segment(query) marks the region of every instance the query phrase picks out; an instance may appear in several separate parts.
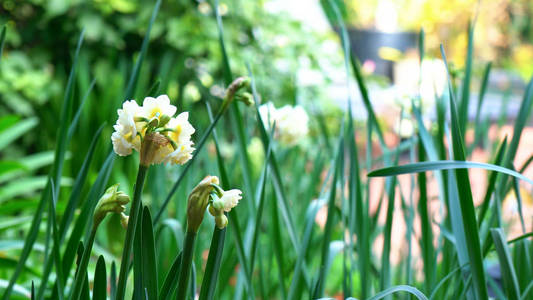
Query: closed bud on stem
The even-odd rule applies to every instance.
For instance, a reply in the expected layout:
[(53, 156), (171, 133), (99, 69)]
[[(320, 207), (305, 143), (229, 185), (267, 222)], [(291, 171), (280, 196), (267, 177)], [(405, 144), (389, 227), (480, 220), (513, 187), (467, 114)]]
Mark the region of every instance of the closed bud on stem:
[(93, 221), (93, 230), (95, 230), (108, 213), (123, 213), (125, 209), (125, 205), (130, 202), (130, 197), (126, 194), (118, 190), (119, 184), (115, 184), (107, 189), (103, 196), (99, 200), (94, 212)]
[(219, 184), (219, 179), (215, 176), (207, 176), (193, 189), (188, 198), (187, 213), (187, 231), (196, 233), (202, 222), (204, 217), (205, 211), (209, 203), (209, 198), (211, 193), (214, 189), (213, 184)]
[(242, 94), (238, 95), (239, 96), (237, 99), (237, 100), (242, 102), (246, 105), (248, 106), (252, 106), (254, 104), (253, 95), (247, 92), (243, 92)]
[(222, 108), (224, 111), (234, 99), (238, 92), (243, 89), (249, 87), (251, 81), (249, 77), (239, 77), (233, 81), (228, 87), (226, 91)]
[(171, 119), (171, 117), (165, 114), (160, 117), (158, 126), (160, 127), (164, 127)]

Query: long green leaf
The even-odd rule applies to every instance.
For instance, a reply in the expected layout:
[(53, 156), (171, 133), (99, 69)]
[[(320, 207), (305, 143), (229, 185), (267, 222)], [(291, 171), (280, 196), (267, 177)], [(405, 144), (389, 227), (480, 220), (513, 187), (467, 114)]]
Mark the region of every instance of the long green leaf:
[(491, 233), (499, 260), (505, 289), (508, 299), (514, 300), (518, 300), (520, 297), (520, 291), (517, 277), (513, 265), (510, 254), (502, 228), (491, 228)]
[(93, 212), (98, 200), (103, 193), (107, 184), (115, 159), (115, 154), (111, 151), (101, 168), (97, 177), (86, 199), (67, 242), (67, 245), (64, 251), (63, 258), (63, 272), (67, 278), (70, 272), (78, 244), (83, 235), (84, 230), (89, 224)]
[(33, 117), (21, 121), (0, 132), (0, 150), (2, 150), (12, 142), (18, 138), (26, 133), (33, 128), (38, 124), (38, 119)]
[[(54, 164), (50, 177), (55, 186), (55, 194), (59, 194), (60, 181), (65, 153), (68, 142), (67, 136), (68, 126), (72, 104), (73, 83), (75, 78), (77, 62), (83, 39), (84, 31), (80, 35), (74, 57), (73, 62), (65, 92), (59, 126), (58, 133)], [(22, 269), (25, 265), (38, 234), (40, 224), (45, 205), (47, 203), (51, 193), (50, 185), (48, 184), (44, 190), (37, 209), (35, 212), (31, 227), (26, 239), (24, 248), (21, 255), (16, 269), (11, 278), (2, 298), (4, 300), (8, 300), (12, 291), (14, 285)]]
[(496, 165), (485, 163), (467, 161), (447, 160), (442, 160), (440, 161), (433, 161), (421, 162), (390, 167), (374, 170), (367, 175), (370, 177), (377, 177), (392, 176), (404, 174), (418, 173), (421, 172), (443, 170), (455, 170), (477, 168), (494, 171), (512, 176), (529, 183), (533, 185), (533, 180), (528, 178), (521, 174), (515, 171)]
[(142, 260), (142, 274), (143, 288), (145, 289), (149, 299), (157, 299), (157, 291), (158, 287), (157, 276), (157, 267), (155, 253), (155, 246), (153, 230), (152, 225), (152, 219), (148, 208), (145, 206), (143, 211), (142, 226), (142, 250), (141, 254)]
[(472, 69), (473, 54), (474, 32), (474, 24), (470, 22), (468, 25), (468, 39), (466, 59), (465, 68), (465, 74), (463, 79), (462, 92), (461, 97), (460, 106), (458, 110), (458, 122), (461, 135), (462, 136), (466, 135), (465, 134), (468, 121), (468, 112), (470, 100), (470, 88)]
[(181, 265), (181, 251), (176, 257), (169, 270), (166, 276), (163, 284), (160, 290), (159, 295), (159, 300), (165, 300), (170, 298), (176, 288), (178, 280), (179, 272)]
[[(69, 227), (74, 216), (74, 212), (81, 197), (81, 191), (85, 182), (90, 164), (92, 160), (97, 142), (104, 127), (104, 123), (97, 131), (89, 147), (87, 154), (80, 170), (79, 171), (71, 192), (67, 205), (60, 223), (58, 232), (59, 236), (59, 244), (63, 243), (68, 227)], [(45, 266), (43, 275), (41, 276), (42, 282), (47, 282), (52, 268), (52, 261), (47, 261), (47, 265)], [(45, 292), (46, 285), (41, 285), (36, 296), (41, 300)]]
[(139, 54), (131, 75), (129, 79), (128, 84), (125, 91), (124, 97), (126, 100), (130, 99), (134, 96), (137, 85), (138, 80), (141, 67), (147, 52), (149, 43), (151, 30), (157, 16), (162, 0), (157, 0), (152, 13), (141, 47)]
[(382, 299), (390, 295), (400, 292), (405, 292), (410, 294), (414, 296), (418, 299), (421, 300), (427, 300), (427, 298), (424, 294), (414, 287), (405, 285), (399, 285), (387, 289), (377, 294), (369, 299), (370, 300), (375, 300)]
[(94, 285), (93, 290), (93, 300), (107, 300), (107, 279), (105, 262), (104, 257), (100, 255), (97, 262), (93, 281)]
[[(487, 290), (478, 230), (471, 189), (467, 169), (456, 169), (455, 172), (459, 192), (460, 206), (462, 214), (466, 243), (472, 274), (474, 291), (477, 299), (488, 299)], [(451, 82), (448, 71), (449, 98), (451, 117), (453, 158), (459, 161), (465, 161), (465, 153), (461, 128), (459, 122), (456, 105), (452, 88)], [(443, 46), (441, 44), (441, 53), (447, 69), (449, 71), (445, 54)]]
[(335, 161), (333, 177), (331, 184), (331, 186), (328, 203), (327, 218), (324, 230), (324, 236), (322, 240), (321, 262), (317, 279), (317, 285), (315, 288), (315, 292), (313, 296), (315, 298), (321, 297), (324, 293), (325, 288), (327, 265), (329, 255), (331, 236), (335, 219), (334, 213), (335, 207), (336, 191), (341, 165), (343, 163), (344, 145), (344, 138), (341, 129), (341, 134), (339, 138), (336, 158)]

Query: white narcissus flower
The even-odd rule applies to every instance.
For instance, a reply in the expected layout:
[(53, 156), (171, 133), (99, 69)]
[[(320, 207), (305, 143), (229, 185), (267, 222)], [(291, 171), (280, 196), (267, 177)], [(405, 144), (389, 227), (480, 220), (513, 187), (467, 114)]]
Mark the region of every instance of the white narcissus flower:
[(177, 146), (175, 150), (167, 154), (163, 161), (166, 163), (176, 164), (180, 164), (182, 165), (192, 158), (192, 152), (196, 149), (192, 147), (192, 143), (190, 140), (189, 142), (180, 144)]
[(263, 121), (264, 126), (268, 129), (275, 123), (275, 133), (277, 138), (284, 144), (290, 146), (296, 144), (304, 137), (308, 134), (308, 126), (309, 118), (305, 110), (300, 106), (294, 106), (286, 105), (278, 110), (271, 102), (259, 106), (259, 112)]
[[(125, 156), (131, 154), (133, 148), (141, 153), (141, 162), (147, 165), (160, 163), (183, 164), (192, 158), (192, 154), (194, 150), (191, 138), (195, 130), (188, 120), (188, 112), (184, 112), (180, 114), (175, 118), (171, 118), (176, 112), (177, 108), (170, 104), (170, 100), (167, 95), (161, 95), (156, 98), (150, 97), (145, 98), (141, 107), (133, 100), (124, 102), (122, 109), (117, 110), (119, 118), (114, 126), (115, 131), (111, 137), (113, 144), (114, 150), (118, 155)], [(144, 141), (142, 146), (140, 141)], [(158, 121), (153, 122), (154, 119)]]
[(230, 212), (232, 208), (236, 206), (242, 198), (242, 193), (239, 189), (234, 189), (226, 191), (222, 191), (219, 187), (219, 190), (216, 196), (212, 196), (212, 202), (209, 208), (209, 213), (215, 217), (215, 223), (218, 228), (222, 229), (226, 227), (228, 223), (227, 217), (224, 214), (224, 212)]
[(117, 110), (118, 116), (117, 123), (113, 126), (115, 130), (111, 137), (114, 150), (118, 155), (123, 156), (131, 154), (133, 148), (139, 152), (141, 141), (140, 137), (137, 134), (142, 127), (142, 125), (135, 122), (135, 118), (139, 116), (141, 109), (135, 101), (134, 99), (123, 103), (122, 109)]
[(169, 136), (177, 145), (187, 143), (191, 140), (192, 135), (195, 131), (194, 127), (189, 123), (188, 118), (189, 115), (188, 112), (183, 112), (175, 118), (170, 119), (166, 127), (174, 131), (169, 132)]
[(287, 145), (293, 145), (299, 142), (299, 140), (307, 135), (308, 131), (308, 124), (309, 118), (305, 110), (300, 106), (293, 106), (286, 105), (277, 111), (276, 125), (279, 130), (279, 137), (281, 142)]
[(177, 108), (173, 105), (170, 104), (170, 98), (166, 95), (161, 95), (156, 98), (150, 97), (146, 97), (143, 102), (142, 111), (142, 116), (148, 119), (151, 119), (155, 117), (159, 119), (161, 116), (165, 115), (171, 118), (176, 112)]
[(225, 212), (228, 212), (237, 205), (242, 198), (242, 191), (237, 189), (231, 189), (233, 190), (224, 191), (223, 195), (220, 199), (220, 201), (224, 204), (223, 208)]

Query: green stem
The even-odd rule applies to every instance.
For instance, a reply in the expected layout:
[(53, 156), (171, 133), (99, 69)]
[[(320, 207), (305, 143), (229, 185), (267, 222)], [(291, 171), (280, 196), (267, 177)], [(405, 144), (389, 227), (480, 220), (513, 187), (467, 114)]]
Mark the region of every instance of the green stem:
[(196, 232), (187, 231), (187, 233), (184, 242), (181, 265), (177, 290), (177, 300), (182, 300), (186, 298), (187, 294), (188, 287), (193, 255), (194, 245), (196, 236)]
[(213, 299), (220, 267), (224, 245), (225, 239), (226, 229), (220, 229), (214, 225), (214, 229), (208, 257), (207, 261), (203, 280), (199, 297), (200, 300), (209, 300)]
[(142, 191), (144, 184), (148, 166), (139, 165), (139, 168), (136, 181), (133, 200), (130, 211), (130, 213), (122, 256), (117, 289), (116, 300), (123, 300), (125, 295), (126, 283), (129, 270), (129, 264), (135, 231), (136, 229), (137, 219), (140, 212)]
[(80, 299), (83, 285), (86, 278), (86, 272), (90, 256), (94, 242), (96, 233), (97, 227), (94, 227), (91, 231), (88, 241), (86, 245), (79, 265), (75, 277), (74, 286), (71, 294), (69, 298), (71, 300), (76, 299)]

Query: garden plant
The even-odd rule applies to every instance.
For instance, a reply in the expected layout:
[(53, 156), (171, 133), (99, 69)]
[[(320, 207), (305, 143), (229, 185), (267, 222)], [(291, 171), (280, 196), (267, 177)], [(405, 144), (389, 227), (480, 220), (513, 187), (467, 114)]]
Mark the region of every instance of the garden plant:
[[(475, 112), (470, 111), (472, 96), (474, 22), (469, 26), (466, 59), (462, 73), (448, 67), (444, 42), (440, 54), (446, 66), (447, 89), (429, 106), (418, 94), (411, 97), (409, 107), (402, 110), (400, 122), (413, 122), (415, 133), (393, 144), (386, 142), (387, 131), (373, 107), (364, 73), (352, 51), (341, 13), (344, 4), (338, 0), (319, 1), (332, 28), (338, 32), (349, 99), (356, 91), (363, 101), (359, 108), (350, 101), (334, 118), (300, 103), (268, 102), (269, 85), (287, 85), (287, 78), (277, 81), (252, 60), (242, 60), (234, 43), (229, 44), (220, 2), (215, 2), (210, 13), (194, 16), (214, 26), (209, 46), (200, 51), (221, 70), (201, 77), (180, 69), (178, 98), (170, 83), (174, 65), (187, 65), (194, 52), (148, 56), (153, 49), (151, 35), (162, 28), (155, 26), (165, 1), (150, 2), (151, 13), (134, 57), (120, 57), (120, 72), (102, 63), (98, 76), (110, 77), (91, 79), (91, 55), (83, 53), (90, 27), (79, 33), (57, 110), (56, 118), (37, 111), (35, 116), (8, 114), (0, 116), (0, 150), (11, 149), (0, 156), (0, 291), (1, 299), (334, 299), (533, 299), (533, 260), (531, 215), (522, 212), (533, 181), (522, 174), (533, 161), (533, 154), (520, 166), (514, 160), (533, 107), (533, 78), (527, 85), (510, 135), (500, 140), (487, 139), (490, 122), (481, 114), (492, 63), (484, 67)], [(511, 195), (522, 233), (509, 240), (507, 220), (502, 217), (503, 201)], [(471, 183), (471, 169), (483, 169), (488, 179), (481, 199), (474, 199)], [(392, 259), (392, 243), (398, 222), (406, 228), (399, 259)], [(472, 161), (472, 155), (479, 147), (492, 153), (488, 161)], [(419, 62), (425, 60), (424, 33), (421, 29), (418, 40)], [(24, 153), (21, 147), (36, 144), (53, 151)], [(186, 85), (194, 85), (198, 100), (186, 102)], [(365, 110), (367, 121), (353, 120), (354, 110)], [(0, 38), (1, 54), (9, 27), (4, 26)], [(435, 120), (427, 123), (424, 112), (435, 110)], [(213, 80), (223, 88), (217, 92), (209, 88)], [(410, 177), (408, 186), (399, 183), (400, 176)], [(439, 191), (435, 199), (429, 194), (432, 185)], [(0, 66), (9, 52), (0, 55)], [(25, 139), (32, 135), (40, 142)]]

